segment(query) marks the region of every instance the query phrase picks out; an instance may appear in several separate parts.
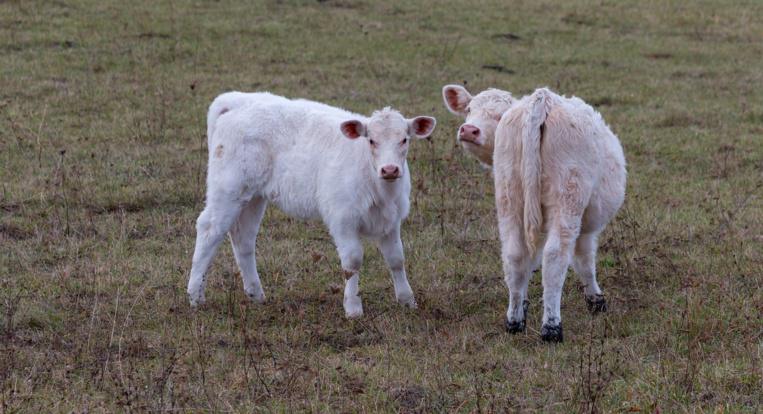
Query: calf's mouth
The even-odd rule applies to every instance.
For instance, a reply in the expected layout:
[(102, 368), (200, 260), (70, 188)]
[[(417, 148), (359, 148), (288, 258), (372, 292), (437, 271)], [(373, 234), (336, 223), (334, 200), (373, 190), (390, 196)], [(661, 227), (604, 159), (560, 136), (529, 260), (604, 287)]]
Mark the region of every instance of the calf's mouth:
[(480, 146), (481, 144), (475, 140), (473, 140), (468, 138), (464, 138), (459, 136), (458, 139), (459, 142), (466, 143), (471, 145)]

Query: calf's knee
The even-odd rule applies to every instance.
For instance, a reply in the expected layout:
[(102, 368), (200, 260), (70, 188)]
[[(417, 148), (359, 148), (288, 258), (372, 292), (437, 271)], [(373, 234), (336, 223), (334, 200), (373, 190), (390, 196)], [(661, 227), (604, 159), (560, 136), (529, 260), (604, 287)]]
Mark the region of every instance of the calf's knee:
[(359, 271), (362, 264), (362, 250), (357, 250), (359, 251), (346, 252), (341, 256), (342, 266), (345, 274), (348, 278)]

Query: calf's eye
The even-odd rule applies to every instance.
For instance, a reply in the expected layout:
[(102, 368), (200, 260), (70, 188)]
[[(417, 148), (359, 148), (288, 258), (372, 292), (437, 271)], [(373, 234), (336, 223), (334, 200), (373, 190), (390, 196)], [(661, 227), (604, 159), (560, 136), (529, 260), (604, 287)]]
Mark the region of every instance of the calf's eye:
[(401, 142), (401, 145), (405, 145), (408, 141), (408, 138), (404, 138)]
[(376, 141), (375, 141), (372, 139), (370, 139), (369, 142), (371, 146), (376, 146)]

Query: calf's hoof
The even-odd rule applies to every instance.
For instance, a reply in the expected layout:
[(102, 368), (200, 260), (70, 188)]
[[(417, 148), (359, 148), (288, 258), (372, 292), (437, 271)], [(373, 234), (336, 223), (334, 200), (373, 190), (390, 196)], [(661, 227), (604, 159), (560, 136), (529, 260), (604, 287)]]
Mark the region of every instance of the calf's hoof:
[(202, 306), (205, 302), (205, 296), (203, 293), (201, 294), (196, 293), (196, 294), (189, 293), (189, 302), (192, 309), (197, 309), (201, 304)]
[(520, 321), (509, 318), (506, 321), (506, 328), (508, 333), (514, 334), (518, 333), (525, 332), (526, 328), (526, 317), (528, 312), (529, 304), (529, 300), (524, 300), (522, 303), (522, 310), (523, 319)]
[(358, 318), (363, 316), (363, 310), (362, 303), (359, 297), (355, 297), (345, 298), (344, 302), (344, 306), (345, 312), (347, 318), (352, 319)]
[(363, 316), (363, 312), (362, 307), (361, 309), (347, 310), (345, 310), (346, 318), (351, 319), (357, 319)]
[(604, 296), (600, 294), (596, 294), (591, 296), (586, 295), (585, 298), (589, 312), (593, 314), (603, 313), (607, 311), (607, 304), (606, 300)]
[(417, 308), (417, 304), (412, 293), (410, 294), (403, 294), (396, 297), (397, 302), (406, 307), (410, 309), (415, 309)]
[(261, 287), (249, 286), (245, 286), (244, 289), (246, 295), (250, 301), (254, 303), (261, 304), (265, 302), (266, 298), (263, 290)]
[(266, 300), (264, 293), (252, 293), (246, 292), (247, 296), (251, 302), (258, 304), (263, 304)]
[(516, 321), (507, 320), (506, 323), (506, 328), (507, 332), (511, 334), (515, 334), (525, 332), (526, 328), (526, 320)]
[(557, 343), (563, 342), (563, 332), (561, 323), (557, 325), (544, 324), (541, 329), (541, 337), (542, 341), (546, 342), (550, 342)]

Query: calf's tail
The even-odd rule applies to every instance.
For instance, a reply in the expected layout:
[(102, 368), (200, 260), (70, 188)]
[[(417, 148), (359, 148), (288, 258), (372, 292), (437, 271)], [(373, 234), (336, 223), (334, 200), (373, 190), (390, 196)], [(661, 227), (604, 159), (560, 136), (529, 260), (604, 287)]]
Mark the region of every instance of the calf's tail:
[(522, 132), (521, 178), (523, 191), (524, 205), (524, 214), (523, 218), (525, 241), (530, 252), (534, 254), (536, 250), (536, 244), (539, 239), (543, 223), (541, 204), (541, 182), (542, 166), (540, 150), (544, 124), (546, 120), (550, 103), (550, 92), (546, 88), (537, 90), (532, 96), (530, 109), (527, 113)]
[(244, 101), (239, 92), (229, 92), (218, 96), (212, 103), (209, 108), (207, 118), (207, 134), (208, 142), (210, 142), (214, 133), (217, 120), (221, 115), (239, 106), (243, 105)]

